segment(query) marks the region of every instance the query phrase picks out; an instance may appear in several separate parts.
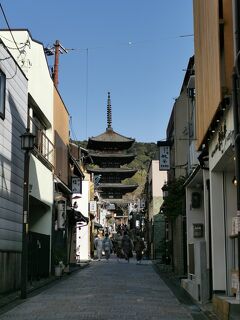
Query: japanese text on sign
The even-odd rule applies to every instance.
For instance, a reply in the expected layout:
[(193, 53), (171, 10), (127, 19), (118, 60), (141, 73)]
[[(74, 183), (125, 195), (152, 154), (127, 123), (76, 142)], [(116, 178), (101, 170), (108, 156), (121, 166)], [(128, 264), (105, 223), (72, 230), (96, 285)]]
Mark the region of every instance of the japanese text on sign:
[(162, 171), (166, 170), (170, 170), (170, 147), (168, 146), (160, 146), (160, 155), (159, 168), (160, 172), (162, 169)]

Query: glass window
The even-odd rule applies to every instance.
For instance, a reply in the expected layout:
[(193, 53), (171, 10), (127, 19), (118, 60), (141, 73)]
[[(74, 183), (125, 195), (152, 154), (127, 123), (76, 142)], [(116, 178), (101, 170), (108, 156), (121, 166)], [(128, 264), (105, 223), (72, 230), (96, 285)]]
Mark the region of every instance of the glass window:
[(6, 77), (4, 73), (0, 70), (0, 116), (3, 120), (5, 117), (5, 95), (6, 81)]

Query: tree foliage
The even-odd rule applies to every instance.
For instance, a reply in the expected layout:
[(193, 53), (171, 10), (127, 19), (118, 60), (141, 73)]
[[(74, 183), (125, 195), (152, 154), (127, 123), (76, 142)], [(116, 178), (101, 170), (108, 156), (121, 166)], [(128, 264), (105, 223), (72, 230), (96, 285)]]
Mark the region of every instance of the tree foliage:
[(164, 199), (163, 212), (166, 216), (172, 217), (176, 217), (179, 215), (183, 214), (185, 206), (185, 186), (184, 188), (185, 177), (180, 177), (178, 178), (168, 182), (166, 186), (166, 188), (168, 192), (168, 196)]

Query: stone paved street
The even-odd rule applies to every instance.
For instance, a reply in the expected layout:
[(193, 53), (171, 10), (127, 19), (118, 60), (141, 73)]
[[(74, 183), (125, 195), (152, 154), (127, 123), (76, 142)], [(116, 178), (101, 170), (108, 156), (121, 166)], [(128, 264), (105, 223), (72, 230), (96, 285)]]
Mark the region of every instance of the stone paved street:
[(129, 264), (123, 260), (118, 263), (116, 259), (112, 259), (108, 262), (104, 261), (99, 262), (95, 261), (91, 262), (90, 266), (80, 271), (75, 273), (43, 291), (39, 294), (29, 298), (25, 301), (6, 313), (0, 316), (1, 320), (13, 319), (22, 320), (37, 320), (64, 319), (68, 320), (75, 319), (81, 319), (85, 320), (90, 319), (103, 320), (118, 319), (139, 320), (192, 319), (190, 311), (180, 304), (176, 298), (170, 290), (155, 272), (150, 261), (143, 261), (142, 265), (136, 265), (136, 260), (133, 259)]

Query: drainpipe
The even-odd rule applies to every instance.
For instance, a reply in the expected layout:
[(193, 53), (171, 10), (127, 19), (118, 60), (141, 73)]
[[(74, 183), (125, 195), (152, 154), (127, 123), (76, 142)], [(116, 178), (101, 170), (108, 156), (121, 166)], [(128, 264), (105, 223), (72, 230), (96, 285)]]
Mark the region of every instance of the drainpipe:
[[(234, 4), (235, 18), (234, 32), (235, 34), (235, 54), (236, 58), (232, 76), (233, 98), (234, 125), (235, 147), (235, 171), (237, 182), (237, 219), (238, 225), (240, 222), (240, 145), (239, 110), (239, 97), (238, 93), (239, 83), (239, 79), (240, 73), (239, 75), (240, 46), (240, 35), (239, 31), (240, 15), (240, 0), (235, 0)], [(239, 276), (238, 283), (238, 287), (236, 295), (236, 299), (240, 302), (240, 230), (238, 230), (238, 272)]]
[(208, 229), (208, 235), (209, 241), (208, 239), (209, 245), (208, 249), (209, 251), (209, 289), (209, 300), (213, 299), (212, 298), (213, 289), (212, 276), (212, 237), (211, 228), (212, 230), (211, 221), (211, 212), (210, 195), (210, 181), (211, 180), (207, 179), (206, 183), (208, 195)]

